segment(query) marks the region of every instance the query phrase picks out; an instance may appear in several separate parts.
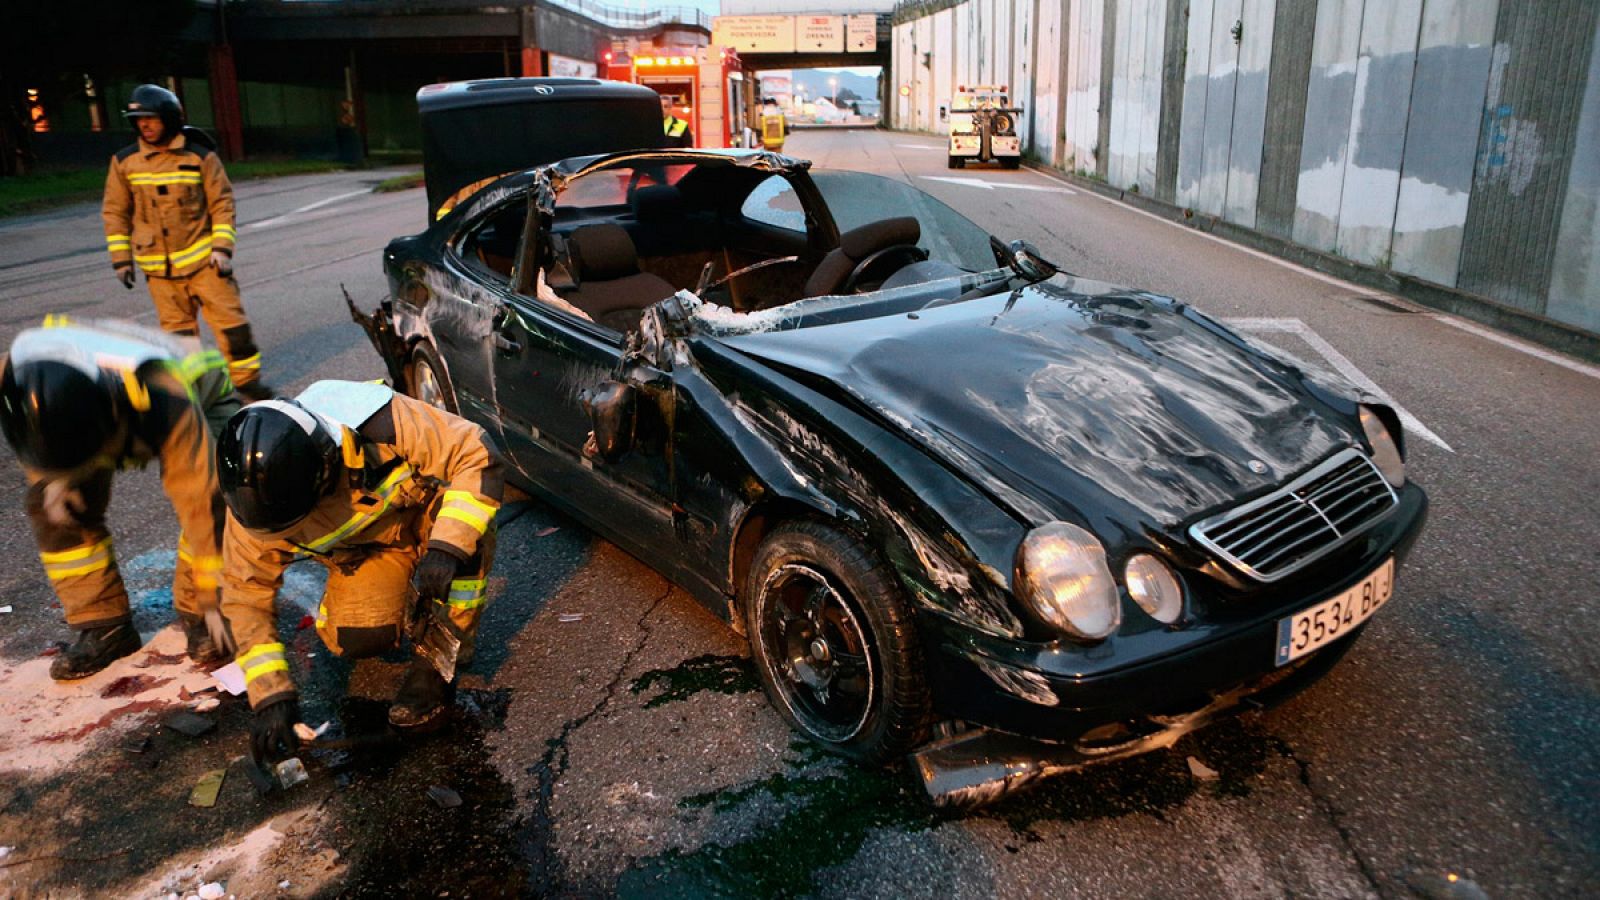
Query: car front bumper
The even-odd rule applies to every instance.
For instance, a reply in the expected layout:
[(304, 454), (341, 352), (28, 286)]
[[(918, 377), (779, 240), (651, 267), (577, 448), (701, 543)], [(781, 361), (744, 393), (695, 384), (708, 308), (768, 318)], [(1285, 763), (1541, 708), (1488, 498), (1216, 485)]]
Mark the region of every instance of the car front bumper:
[[(1000, 732), (1089, 752), (1088, 759), (1106, 756), (1124, 741), (1133, 745), (1197, 714), (1209, 721), (1282, 684), (1308, 685), (1333, 665), (1359, 635), (1361, 628), (1288, 666), (1276, 667), (1274, 656), (1280, 618), (1332, 596), (1358, 582), (1391, 556), (1403, 561), (1422, 529), (1429, 505), (1422, 489), (1407, 485), (1393, 514), (1340, 554), (1347, 576), (1265, 606), (1261, 613), (1184, 643), (1172, 634), (1172, 652), (1144, 650), (1139, 658), (1110, 646), (1040, 645), (982, 633), (943, 616), (926, 612), (918, 617), (928, 661), (928, 676), (936, 710), (948, 717)], [(1140, 647), (1160, 646), (1158, 641), (1145, 641)]]

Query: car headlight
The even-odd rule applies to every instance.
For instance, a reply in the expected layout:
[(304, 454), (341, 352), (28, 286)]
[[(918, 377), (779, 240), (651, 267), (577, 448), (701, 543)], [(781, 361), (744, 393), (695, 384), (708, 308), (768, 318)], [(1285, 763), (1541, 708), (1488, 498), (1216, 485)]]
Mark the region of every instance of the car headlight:
[(1397, 488), (1405, 484), (1405, 467), (1398, 444), (1381, 416), (1371, 406), (1361, 405), (1359, 409), (1359, 419), (1368, 444), (1372, 452), (1372, 461), (1387, 482)]
[(1018, 551), (1017, 582), (1021, 599), (1047, 623), (1073, 636), (1090, 640), (1099, 640), (1112, 634), (1119, 625), (1121, 610), (1117, 586), (1109, 568), (1103, 547), (1094, 536), (1078, 526), (1063, 522), (1053, 522), (1035, 529), (1027, 535)]
[(1183, 609), (1183, 598), (1181, 586), (1169, 566), (1155, 556), (1148, 554), (1136, 554), (1126, 563), (1124, 574), (1124, 580), (1130, 595), (1142, 610), (1158, 621), (1169, 625), (1175, 623), (1181, 617)]

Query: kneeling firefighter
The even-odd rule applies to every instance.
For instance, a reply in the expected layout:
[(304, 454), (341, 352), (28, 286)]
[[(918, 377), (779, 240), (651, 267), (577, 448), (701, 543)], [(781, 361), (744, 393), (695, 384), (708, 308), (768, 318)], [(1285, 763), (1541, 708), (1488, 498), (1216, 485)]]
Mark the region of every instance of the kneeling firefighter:
[(213, 460), (214, 434), (240, 406), (221, 353), (201, 350), (198, 343), (118, 321), (78, 322), (52, 315), (43, 326), (18, 334), (0, 373), (0, 426), (22, 463), (28, 482), (25, 505), (45, 570), (77, 639), (51, 662), (50, 677), (63, 681), (89, 676), (141, 647), (105, 520), (114, 473), (159, 460), (163, 485), (181, 526), (172, 598), (186, 633), (188, 656), (200, 663), (220, 662), (232, 650), (219, 610), (220, 541), (224, 516)]
[(322, 380), (293, 400), (267, 400), (244, 408), (228, 423), (218, 446), (218, 471), (229, 515), (224, 541), (223, 611), (240, 646), (237, 661), (244, 672), (253, 711), (252, 750), (258, 764), (283, 759), (299, 746), (293, 729), (300, 715), (284, 646), (276, 633), (274, 607), (285, 569), (295, 558), (309, 555), (328, 567), (329, 579), (314, 620), (318, 634), (333, 653), (354, 658), (379, 655), (398, 646), (410, 623), (444, 623), (460, 643), (446, 677), (420, 644), (389, 712), (390, 723), (405, 730), (441, 724), (453, 689), (453, 662), (469, 663), (494, 545), (493, 519), (502, 499), (502, 471), (485, 432), (475, 424), (376, 384)]

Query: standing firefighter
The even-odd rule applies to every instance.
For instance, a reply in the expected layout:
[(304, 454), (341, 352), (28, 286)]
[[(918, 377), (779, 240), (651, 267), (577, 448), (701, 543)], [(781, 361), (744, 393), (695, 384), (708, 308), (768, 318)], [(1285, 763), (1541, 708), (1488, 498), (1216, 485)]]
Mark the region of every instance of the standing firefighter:
[(186, 634), (188, 655), (198, 663), (220, 661), (229, 645), (220, 614), (218, 589), (223, 511), (213, 463), (213, 431), (239, 408), (222, 357), (214, 351), (201, 352), (198, 343), (115, 321), (78, 323), (52, 316), (43, 327), (18, 334), (0, 373), (0, 426), (24, 466), (28, 482), (25, 504), (46, 573), (78, 638), (51, 663), (50, 675), (58, 681), (86, 677), (141, 647), (105, 521), (114, 472), (159, 461), (163, 484), (181, 525), (173, 597)]
[[(493, 520), (503, 489), (501, 468), (481, 427), (374, 383), (317, 382), (295, 400), (269, 400), (246, 407), (228, 422), (218, 448), (219, 477), (230, 514), (224, 541), (223, 608), (240, 648), (237, 660), (245, 674), (253, 713), (252, 748), (257, 762), (272, 762), (292, 753), (298, 743), (292, 728), (299, 718), (295, 690), (274, 621), (275, 600), (286, 567), (299, 555), (312, 555), (329, 569), (329, 580), (315, 617), (317, 632), (334, 653), (356, 659), (395, 649), (411, 623), (448, 622), (460, 641), (458, 660), (469, 662), (494, 546)], [(453, 685), (418, 650), (391, 707), (388, 720), (397, 727), (415, 729), (442, 723)]]
[(135, 282), (134, 265), (143, 270), (163, 331), (190, 336), (198, 335), (197, 313), (205, 318), (228, 361), (231, 377), (240, 394), (251, 400), (269, 398), (271, 392), (260, 380), (260, 358), (232, 271), (232, 256), (236, 240), (235, 209), (231, 184), (216, 153), (185, 135), (182, 106), (174, 94), (153, 84), (136, 87), (123, 114), (136, 124), (137, 141), (112, 156), (102, 210), (107, 244), (118, 280), (131, 291)]
[(687, 148), (693, 146), (693, 135), (689, 127), (689, 122), (676, 117), (671, 96), (662, 93), (660, 97), (663, 119), (664, 146), (670, 148)]

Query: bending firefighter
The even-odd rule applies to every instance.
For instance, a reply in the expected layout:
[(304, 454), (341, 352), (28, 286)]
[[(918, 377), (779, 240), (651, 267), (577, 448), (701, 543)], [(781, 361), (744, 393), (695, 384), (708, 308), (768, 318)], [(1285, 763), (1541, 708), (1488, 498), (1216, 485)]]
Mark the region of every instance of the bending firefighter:
[[(274, 602), (287, 566), (298, 557), (312, 556), (329, 568), (329, 580), (314, 620), (319, 636), (334, 653), (359, 659), (396, 648), (411, 622), (444, 619), (461, 641), (456, 660), (470, 661), (494, 545), (493, 521), (503, 488), (501, 468), (481, 427), (374, 383), (316, 382), (295, 400), (271, 400), (247, 406), (227, 424), (218, 451), (219, 478), (230, 514), (224, 540), (223, 610), (240, 648), (236, 661), (244, 671), (253, 712), (252, 749), (258, 763), (271, 763), (292, 754), (299, 744), (292, 728), (300, 719), (284, 645), (275, 630)], [(388, 714), (392, 724), (403, 729), (441, 724), (454, 686), (414, 647), (416, 654)]]
[(216, 153), (196, 139), (204, 134), (184, 127), (182, 106), (175, 94), (152, 84), (136, 88), (124, 113), (137, 127), (137, 141), (113, 155), (108, 173), (102, 211), (107, 243), (118, 281), (132, 290), (135, 265), (144, 273), (163, 331), (186, 336), (198, 335), (197, 314), (204, 317), (228, 361), (231, 377), (239, 392), (250, 400), (269, 398), (271, 392), (260, 380), (261, 359), (231, 269), (236, 237), (232, 187)]
[(0, 373), (0, 426), (24, 466), (28, 482), (25, 505), (47, 576), (77, 637), (51, 664), (50, 677), (62, 681), (88, 676), (141, 647), (105, 520), (114, 473), (159, 460), (162, 482), (181, 526), (172, 596), (186, 634), (188, 656), (200, 663), (219, 661), (231, 650), (219, 611), (220, 541), (224, 516), (213, 461), (213, 432), (239, 407), (220, 353), (199, 351), (198, 342), (115, 322), (76, 323), (53, 316), (44, 327), (19, 333)]

